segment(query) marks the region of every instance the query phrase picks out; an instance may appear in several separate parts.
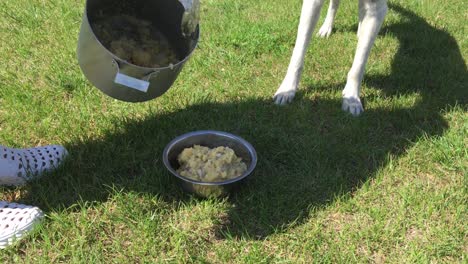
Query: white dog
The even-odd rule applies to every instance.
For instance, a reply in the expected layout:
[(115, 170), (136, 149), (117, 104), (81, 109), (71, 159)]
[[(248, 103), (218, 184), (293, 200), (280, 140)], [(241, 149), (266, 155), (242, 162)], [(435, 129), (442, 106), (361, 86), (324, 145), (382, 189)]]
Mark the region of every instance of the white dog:
[[(388, 9), (386, 0), (359, 0), (359, 24), (357, 33), (358, 37), (358, 43), (354, 61), (347, 77), (347, 83), (342, 93), (343, 95), (342, 109), (356, 116), (362, 113), (363, 109), (360, 97), (360, 88), (367, 60), (375, 39), (379, 31)], [(288, 70), (284, 80), (274, 96), (275, 104), (286, 104), (292, 101), (298, 88), (299, 83), (303, 67), (305, 54), (315, 27), (317, 23), (324, 0), (304, 0), (301, 15), (296, 43)], [(318, 32), (318, 36), (323, 37), (328, 37), (331, 33), (335, 17), (339, 4), (340, 0), (331, 0), (327, 15), (323, 25)]]

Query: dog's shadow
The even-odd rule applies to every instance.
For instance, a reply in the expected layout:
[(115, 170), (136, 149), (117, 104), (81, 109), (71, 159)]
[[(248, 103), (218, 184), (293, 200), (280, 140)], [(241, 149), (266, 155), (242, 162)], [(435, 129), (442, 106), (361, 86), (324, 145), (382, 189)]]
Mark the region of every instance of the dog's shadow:
[[(213, 129), (227, 131), (240, 135), (252, 143), (258, 152), (259, 162), (256, 170), (245, 186), (228, 199), (232, 206), (224, 220), (219, 225), (216, 233), (221, 237), (227, 235), (253, 239), (262, 238), (286, 226), (303, 223), (311, 209), (329, 204), (335, 197), (353, 192), (387, 164), (389, 156), (399, 156), (411, 147), (413, 143), (424, 135), (431, 137), (442, 135), (448, 126), (441, 113), (445, 109), (458, 103), (464, 103), (467, 71), (465, 63), (455, 40), (449, 33), (433, 27), (415, 14), (398, 5), (390, 5), (390, 10), (398, 12), (405, 17), (404, 22), (386, 26), (383, 31), (394, 35), (401, 43), (392, 65), (392, 71), (389, 75), (367, 76), (365, 81), (369, 86), (382, 89), (389, 98), (405, 94), (419, 92), (421, 99), (412, 108), (390, 109), (368, 109), (360, 118), (354, 118), (340, 111), (340, 101), (318, 99), (311, 101), (300, 97), (292, 104), (286, 107), (278, 107), (269, 100), (251, 99), (228, 103), (201, 103), (176, 112), (166, 114), (156, 113), (141, 121), (126, 120), (116, 124), (116, 129), (97, 141), (77, 142), (68, 147), (72, 157), (61, 171), (34, 184), (29, 191), (32, 200), (46, 210), (66, 207), (80, 201), (98, 202), (108, 200), (107, 186), (115, 186), (124, 190), (154, 194), (174, 204), (188, 197), (174, 183), (163, 167), (161, 156), (164, 146), (174, 137), (188, 131), (203, 129)], [(424, 38), (413, 36), (413, 31), (424, 32)], [(316, 87), (322, 89), (331, 87)]]
[[(365, 80), (367, 86), (380, 89), (388, 100), (396, 97), (417, 93), (420, 99), (413, 107), (407, 109), (381, 110), (366, 110), (365, 114), (357, 119), (349, 120), (343, 118), (336, 110), (341, 102), (301, 102), (314, 110), (309, 113), (314, 117), (297, 117), (292, 113), (288, 113), (292, 119), (302, 118), (296, 122), (312, 122), (312, 130), (302, 130), (301, 125), (291, 126), (283, 123), (283, 129), (296, 132), (302, 136), (272, 137), (271, 140), (282, 141), (285, 147), (283, 153), (268, 153), (269, 157), (265, 157), (273, 170), (261, 172), (262, 182), (254, 185), (245, 193), (235, 197), (236, 205), (230, 215), (230, 222), (221, 228), (221, 235), (227, 233), (252, 238), (261, 238), (293, 223), (302, 223), (311, 208), (319, 207), (333, 200), (336, 196), (352, 192), (368, 179), (373, 177), (380, 168), (386, 165), (389, 155), (398, 156), (410, 148), (412, 144), (424, 135), (431, 137), (441, 135), (447, 128), (447, 123), (440, 113), (456, 105), (466, 108), (468, 77), (466, 65), (456, 40), (446, 31), (435, 28), (413, 12), (399, 5), (389, 3), (390, 12), (396, 12), (403, 18), (401, 23), (390, 24), (382, 28), (382, 34), (390, 34), (399, 40), (399, 48), (393, 59), (390, 75), (366, 75)], [(294, 162), (283, 167), (281, 161), (291, 161), (291, 156), (295, 157)], [(331, 87), (339, 90), (345, 87), (343, 83)], [(312, 89), (330, 89), (330, 87), (313, 87)]]
[(428, 111), (439, 111), (449, 106), (453, 106), (455, 102), (465, 105), (468, 97), (467, 83), (468, 79), (466, 64), (456, 40), (447, 31), (433, 27), (420, 17), (399, 5), (389, 3), (390, 12), (397, 12), (402, 18), (403, 23), (390, 24), (382, 28), (382, 34), (390, 34), (398, 39), (399, 48), (392, 62), (391, 74), (368, 76), (366, 81), (369, 85), (381, 89), (388, 96), (396, 96), (409, 93), (418, 93), (422, 96), (419, 109), (426, 106)]

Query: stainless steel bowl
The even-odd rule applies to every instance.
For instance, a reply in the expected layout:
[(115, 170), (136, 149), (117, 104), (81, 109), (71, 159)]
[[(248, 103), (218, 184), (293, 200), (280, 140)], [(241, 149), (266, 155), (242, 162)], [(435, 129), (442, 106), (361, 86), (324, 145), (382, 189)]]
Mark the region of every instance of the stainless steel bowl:
[[(252, 173), (256, 166), (257, 162), (257, 155), (255, 150), (250, 143), (238, 136), (225, 132), (209, 130), (202, 130), (188, 133), (180, 136), (171, 141), (165, 148), (163, 152), (163, 161), (165, 166), (177, 179), (183, 189), (188, 192), (204, 197), (221, 197), (226, 195), (236, 188)], [(186, 148), (192, 147), (195, 145), (200, 145), (212, 148), (220, 146), (230, 147), (247, 165), (247, 171), (242, 175), (236, 178), (220, 182), (202, 182), (190, 179), (182, 176), (177, 173), (179, 166), (177, 159), (178, 155)]]

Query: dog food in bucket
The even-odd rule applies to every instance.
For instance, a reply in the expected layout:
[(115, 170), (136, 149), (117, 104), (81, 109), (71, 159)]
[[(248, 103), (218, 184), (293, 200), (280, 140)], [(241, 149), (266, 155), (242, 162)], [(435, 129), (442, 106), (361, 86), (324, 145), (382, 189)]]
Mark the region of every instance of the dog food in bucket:
[(100, 16), (98, 20), (93, 25), (93, 30), (96, 36), (105, 47), (115, 55), (121, 59), (138, 66), (153, 68), (167, 67), (175, 64), (180, 61), (175, 50), (170, 44), (167, 38), (148, 21), (136, 18), (129, 15), (122, 15), (118, 16)]
[(180, 175), (195, 180), (205, 182), (218, 182), (223, 181), (241, 176), (245, 172), (247, 171), (247, 165), (243, 162), (241, 158), (237, 157), (235, 153), (231, 148), (223, 146), (211, 149), (203, 146), (195, 145), (194, 147), (185, 149), (178, 155), (178, 160), (180, 167), (177, 171)]

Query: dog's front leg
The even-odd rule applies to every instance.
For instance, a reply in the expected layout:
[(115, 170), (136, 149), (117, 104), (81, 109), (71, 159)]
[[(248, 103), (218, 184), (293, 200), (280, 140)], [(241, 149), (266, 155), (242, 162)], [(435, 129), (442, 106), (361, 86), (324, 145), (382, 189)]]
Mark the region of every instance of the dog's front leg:
[(387, 7), (386, 0), (360, 0), (361, 13), (362, 19), (359, 29), (359, 34), (358, 43), (354, 60), (352, 67), (348, 74), (346, 86), (343, 91), (343, 98), (342, 109), (349, 112), (355, 116), (360, 115), (363, 111), (362, 103), (359, 97), (360, 95), (360, 88), (369, 54), (379, 31), (387, 11)]
[(298, 88), (301, 75), (303, 69), (304, 59), (313, 31), (317, 23), (322, 5), (324, 0), (304, 0), (301, 15), (296, 43), (286, 76), (281, 85), (275, 94), (274, 99), (276, 104), (286, 104), (292, 101)]
[(333, 27), (334, 22), (339, 5), (340, 1), (341, 0), (331, 0), (330, 3), (327, 13), (326, 17), (323, 24), (319, 30), (317, 34), (317, 36), (322, 37), (327, 37), (331, 34)]

